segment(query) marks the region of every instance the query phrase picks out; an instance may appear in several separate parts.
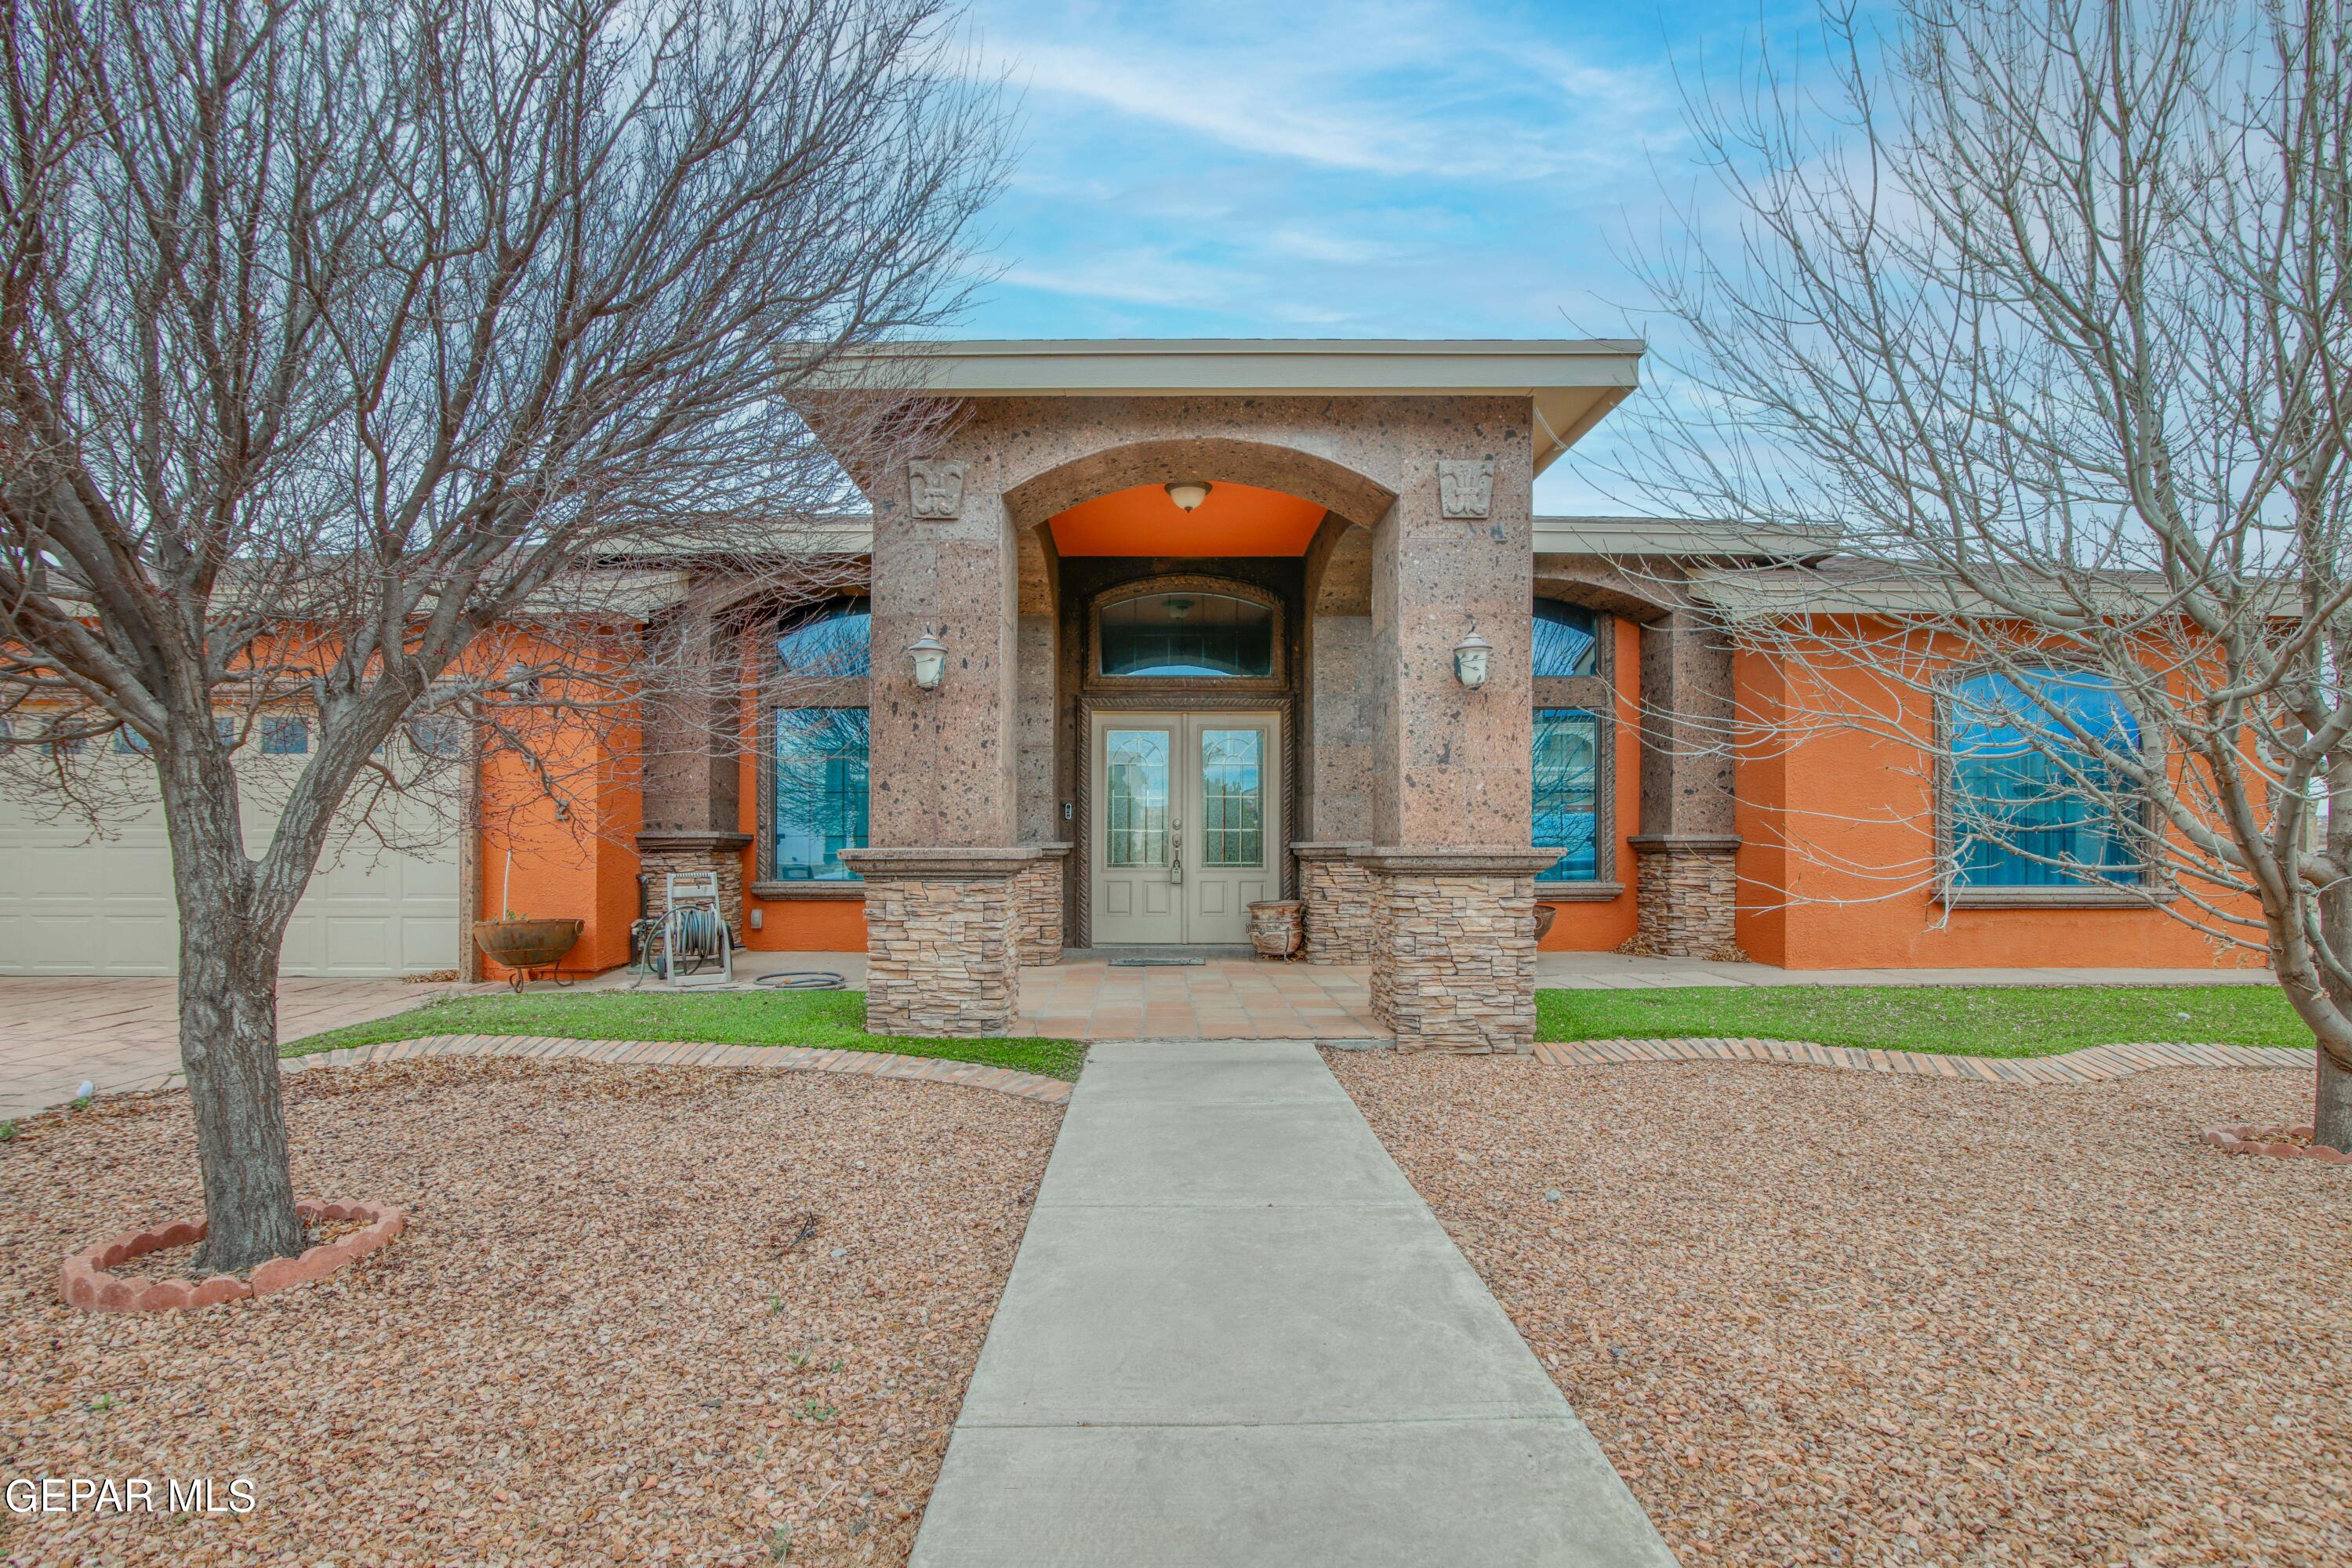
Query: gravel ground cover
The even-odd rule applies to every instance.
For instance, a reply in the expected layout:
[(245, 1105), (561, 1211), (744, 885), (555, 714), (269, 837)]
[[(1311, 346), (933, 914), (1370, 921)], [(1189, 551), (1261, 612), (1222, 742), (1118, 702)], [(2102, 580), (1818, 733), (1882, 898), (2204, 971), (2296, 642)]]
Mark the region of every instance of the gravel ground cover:
[(0, 1517), (0, 1562), (14, 1563), (897, 1563), (904, 1561), (1059, 1122), (1058, 1110), (985, 1091), (833, 1076), (439, 1059), (301, 1076), (287, 1082), (298, 1192), (386, 1199), (409, 1210), (406, 1234), (330, 1281), (246, 1305), (128, 1319), (71, 1312), (54, 1299), (58, 1261), (72, 1246), (199, 1208), (184, 1096), (132, 1097), (27, 1123), (0, 1152), (0, 1480), (27, 1476), (190, 1478), (253, 1479), (258, 1505), (246, 1517)]
[(1538, 1352), (1685, 1564), (2290, 1564), (2332, 1568), (2352, 1562), (2352, 1172), (2311, 1162), (2234, 1158), (2197, 1142), (2215, 1123), (2307, 1115), (2309, 1079), (2291, 1073), (2173, 1071), (2090, 1089), (2021, 1089), (1713, 1064), (1575, 1070), (1527, 1062), (1329, 1052), (1334, 1070)]

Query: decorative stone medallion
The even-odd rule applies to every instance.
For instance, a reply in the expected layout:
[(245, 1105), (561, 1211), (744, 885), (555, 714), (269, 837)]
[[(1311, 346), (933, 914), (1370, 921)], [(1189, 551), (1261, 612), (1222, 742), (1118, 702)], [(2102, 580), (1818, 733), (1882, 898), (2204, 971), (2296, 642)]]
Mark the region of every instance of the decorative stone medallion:
[(1495, 467), (1492, 460), (1440, 459), (1437, 464), (1442, 517), (1452, 520), (1484, 520), (1490, 516)]
[(923, 520), (951, 521), (961, 516), (966, 470), (963, 461), (938, 459), (910, 460), (908, 468), (914, 517)]

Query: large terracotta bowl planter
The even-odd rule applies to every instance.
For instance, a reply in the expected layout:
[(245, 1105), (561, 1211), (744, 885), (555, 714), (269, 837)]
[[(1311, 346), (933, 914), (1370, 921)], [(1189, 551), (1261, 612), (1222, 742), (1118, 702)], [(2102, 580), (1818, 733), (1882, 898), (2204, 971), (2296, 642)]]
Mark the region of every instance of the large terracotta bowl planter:
[(483, 954), (510, 970), (510, 984), (519, 991), (532, 970), (553, 970), (576, 943), (585, 926), (580, 919), (510, 919), (476, 921), (472, 927), (473, 941)]
[(1302, 942), (1301, 901), (1297, 900), (1258, 900), (1248, 904), (1249, 933), (1255, 952), (1264, 959), (1286, 960), (1296, 955)]
[(1545, 903), (1537, 903), (1533, 911), (1533, 930), (1536, 942), (1539, 943), (1549, 932), (1556, 919), (1558, 910), (1557, 906)]

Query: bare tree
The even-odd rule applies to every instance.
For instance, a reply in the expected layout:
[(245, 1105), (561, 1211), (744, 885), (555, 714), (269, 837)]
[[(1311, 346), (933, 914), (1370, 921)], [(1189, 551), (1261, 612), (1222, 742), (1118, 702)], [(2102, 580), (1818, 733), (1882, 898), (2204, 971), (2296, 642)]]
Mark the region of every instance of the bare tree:
[(1686, 211), (1693, 243), (1644, 263), (1679, 346), (1629, 475), (1649, 499), (1767, 539), (1803, 535), (1835, 543), (1830, 560), (1711, 572), (1685, 586), (1788, 670), (1786, 703), (1738, 717), (1726, 743), (1792, 744), (1821, 726), (1864, 731), (1906, 755), (1945, 804), (1943, 830), (1913, 865), (1873, 867), (1885, 887), (1960, 887), (1987, 853), (2038, 866), (2038, 879), (2144, 897), (2228, 942), (2264, 952), (2319, 1047), (2318, 1141), (2352, 1150), (2352, 11), (2339, 1), (1906, 0), (1884, 36), (1829, 12), (1827, 83), (1806, 83), (1767, 54), (1731, 94), (1693, 96), (1708, 174)]
[[(286, 921), (339, 821), (414, 787), (442, 746), (392, 743), (439, 712), (466, 715), (562, 788), (564, 726), (625, 714), (697, 584), (792, 558), (844, 496), (839, 470), (783, 402), (845, 350), (937, 322), (958, 303), (970, 227), (1002, 161), (992, 96), (962, 87), (951, 19), (929, 0), (1, 0), (8, 144), (0, 193), (0, 695), (19, 758), (69, 790), (84, 742), (124, 731), (152, 763), (168, 826), (180, 917), (180, 1016), (208, 1220), (205, 1267), (236, 1269), (300, 1247), (278, 1098), (274, 989)], [(235, 743), (291, 703), (317, 728), (262, 853), (247, 853)], [(877, 396), (826, 433), (877, 458), (931, 417), (919, 404)]]

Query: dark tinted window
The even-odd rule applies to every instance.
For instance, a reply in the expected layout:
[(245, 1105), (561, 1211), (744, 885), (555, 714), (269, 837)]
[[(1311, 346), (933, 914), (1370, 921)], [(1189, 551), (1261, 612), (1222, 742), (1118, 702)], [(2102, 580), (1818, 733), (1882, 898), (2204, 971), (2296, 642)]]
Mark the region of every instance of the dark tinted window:
[(1268, 606), (1233, 595), (1192, 590), (1145, 594), (1104, 605), (1099, 613), (1099, 670), (1105, 677), (1265, 678), (1273, 674), (1274, 613)]

